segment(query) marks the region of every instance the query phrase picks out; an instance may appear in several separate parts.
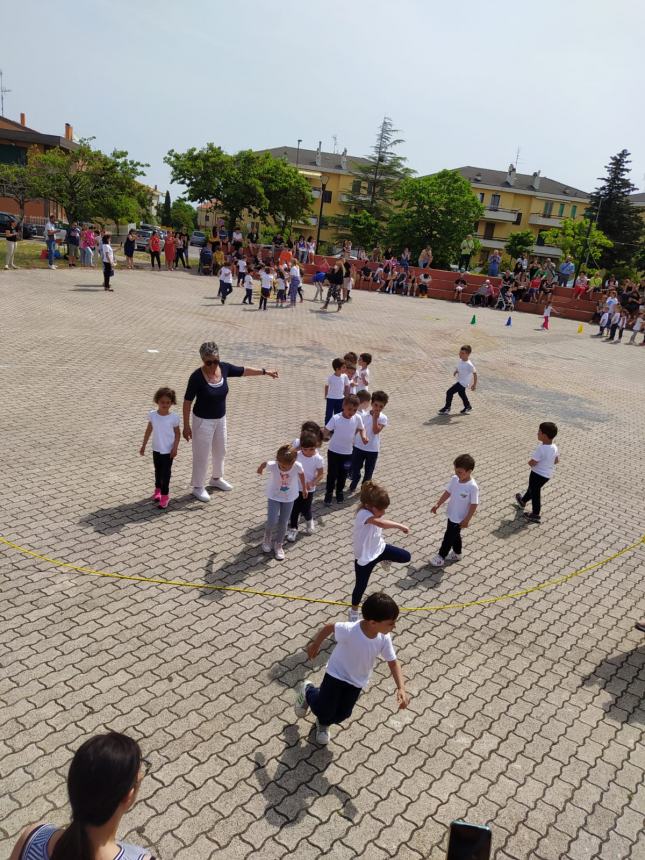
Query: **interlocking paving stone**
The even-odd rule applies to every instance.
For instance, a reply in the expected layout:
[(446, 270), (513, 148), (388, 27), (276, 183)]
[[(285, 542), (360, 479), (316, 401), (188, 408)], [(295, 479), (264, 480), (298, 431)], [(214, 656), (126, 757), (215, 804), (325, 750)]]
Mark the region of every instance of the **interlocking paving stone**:
[[(394, 539), (414, 555), (410, 566), (375, 570), (370, 588), (385, 588), (404, 607), (467, 601), (536, 586), (602, 559), (642, 537), (643, 506), (640, 480), (616, 479), (615, 464), (628, 450), (633, 476), (643, 475), (644, 349), (624, 346), (610, 349), (567, 320), (557, 320), (548, 336), (522, 315), (507, 329), (503, 315), (481, 310), (473, 327), (468, 309), (452, 304), (360, 293), (339, 313), (325, 315), (309, 299), (294, 310), (257, 312), (242, 307), (236, 291), (224, 308), (214, 302), (214, 281), (187, 273), (119, 272), (114, 294), (104, 295), (97, 272), (0, 272), (3, 309), (0, 368), (6, 403), (2, 436), (5, 467), (0, 534), (38, 553), (94, 569), (197, 584), (194, 590), (86, 576), (0, 546), (0, 749), (3, 792), (0, 801), (0, 849), (6, 855), (20, 828), (41, 818), (66, 823), (65, 777), (71, 754), (88, 735), (111, 727), (134, 734), (154, 763), (122, 836), (148, 846), (161, 858), (390, 858), (444, 858), (449, 822), (457, 816), (492, 826), (496, 860), (642, 860), (643, 854), (645, 642), (632, 623), (644, 615), (643, 546), (569, 582), (512, 600), (458, 610), (401, 614), (394, 640), (413, 696), (409, 711), (397, 712), (389, 671), (380, 666), (346, 726), (334, 729), (328, 749), (316, 747), (311, 719), (295, 720), (292, 690), (299, 680), (322, 677), (330, 646), (311, 664), (302, 650), (315, 628), (345, 613), (342, 608), (201, 588), (210, 584), (347, 601), (353, 582), (351, 535), (354, 501), (327, 509), (316, 503), (317, 533), (288, 546), (285, 563), (268, 558), (259, 549), (266, 500), (255, 467), (298, 433), (302, 420), (323, 418), (322, 389), (332, 358), (351, 349), (373, 352), (372, 386), (389, 392), (387, 429), (375, 477), (390, 490), (392, 517), (411, 524), (411, 535)], [(150, 503), (151, 462), (137, 455), (153, 393), (162, 383), (174, 386), (180, 399), (204, 339), (215, 339), (227, 361), (278, 368), (282, 378), (231, 381), (227, 475), (236, 488), (204, 505), (189, 497), (190, 450), (183, 441), (174, 468), (169, 509), (161, 513)], [(464, 537), (464, 560), (437, 571), (427, 565), (441, 538), (444, 519), (429, 514), (459, 452), (474, 453), (481, 507)], [(558, 422), (562, 463), (545, 492), (541, 526), (524, 523), (511, 501), (524, 485), (539, 420)], [(481, 380), (471, 416), (437, 417), (459, 346), (470, 341)]]

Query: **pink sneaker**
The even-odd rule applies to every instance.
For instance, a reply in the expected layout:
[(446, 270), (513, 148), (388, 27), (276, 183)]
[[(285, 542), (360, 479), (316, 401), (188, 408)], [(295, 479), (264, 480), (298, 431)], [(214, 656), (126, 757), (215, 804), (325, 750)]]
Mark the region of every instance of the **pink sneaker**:
[(152, 500), (158, 501), (161, 497), (161, 493), (160, 488), (156, 487), (154, 493), (152, 497)]
[(161, 495), (160, 493), (159, 500), (159, 508), (164, 509), (168, 507), (169, 501), (169, 495)]

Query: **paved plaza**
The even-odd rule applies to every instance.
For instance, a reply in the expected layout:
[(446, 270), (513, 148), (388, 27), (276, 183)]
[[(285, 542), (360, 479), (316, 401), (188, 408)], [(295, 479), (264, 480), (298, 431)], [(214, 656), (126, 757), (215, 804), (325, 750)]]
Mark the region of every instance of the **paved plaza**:
[[(272, 858), (444, 858), (450, 821), (458, 817), (492, 826), (495, 860), (643, 860), (645, 636), (633, 628), (645, 614), (644, 567), (645, 348), (603, 343), (556, 316), (549, 333), (539, 332), (537, 317), (478, 312), (449, 303), (359, 292), (341, 312), (321, 313), (310, 285), (296, 310), (243, 308), (239, 289), (223, 308), (215, 297), (218, 281), (190, 273), (116, 272), (113, 295), (102, 292), (100, 272), (62, 270), (0, 273), (0, 369), (3, 391), (0, 536), (42, 558), (0, 544), (0, 654), (0, 854), (6, 856), (21, 827), (36, 820), (67, 823), (65, 776), (73, 752), (87, 736), (110, 728), (133, 734), (154, 764), (121, 837), (147, 846), (161, 859)], [(396, 711), (394, 684), (382, 663), (349, 722), (334, 729), (329, 747), (316, 746), (311, 718), (295, 718), (293, 688), (304, 677), (321, 678), (331, 641), (311, 665), (303, 649), (321, 624), (346, 616), (346, 608), (322, 601), (347, 601), (353, 584), (352, 525), (356, 499), (328, 509), (314, 502), (318, 531), (286, 547), (286, 562), (266, 558), (260, 547), (266, 503), (257, 465), (298, 434), (303, 419), (323, 420), (323, 386), (333, 358), (351, 349), (373, 353), (372, 386), (391, 396), (376, 478), (391, 491), (389, 516), (412, 527), (393, 541), (413, 553), (410, 566), (375, 570), (369, 590), (384, 589), (404, 607), (393, 638), (412, 698), (409, 710)], [(181, 399), (202, 340), (217, 341), (223, 361), (279, 369), (280, 378), (232, 379), (228, 401), (227, 477), (236, 488), (205, 505), (189, 496), (190, 447), (183, 439), (173, 473), (170, 508), (160, 512), (151, 501), (152, 461), (138, 454), (153, 393), (161, 385), (173, 386)], [(436, 571), (427, 564), (440, 542), (446, 520), (429, 512), (450, 475), (455, 455), (472, 453), (482, 504), (464, 536), (464, 559)], [(542, 419), (558, 423), (561, 464), (544, 493), (542, 524), (527, 524), (513, 504), (514, 493), (526, 487), (529, 457)], [(471, 415), (437, 416), (461, 343), (471, 343), (480, 380)], [(95, 571), (192, 584), (195, 588), (103, 577), (55, 565), (44, 557)], [(566, 581), (531, 590), (603, 561), (631, 545), (628, 551)], [(268, 595), (310, 597), (311, 603)]]

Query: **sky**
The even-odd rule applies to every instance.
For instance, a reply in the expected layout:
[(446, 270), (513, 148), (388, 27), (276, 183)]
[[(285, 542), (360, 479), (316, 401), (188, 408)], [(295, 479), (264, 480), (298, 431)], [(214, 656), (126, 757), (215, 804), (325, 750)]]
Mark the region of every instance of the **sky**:
[(518, 173), (540, 173), (582, 190), (593, 190), (610, 157), (625, 147), (632, 153), (632, 182), (645, 191), (645, 113), (642, 109), (645, 73), (642, 61), (645, 4), (639, 0), (543, 0), (539, 3), (472, 0), (327, 0), (315, 3), (292, 0), (232, 2), (228, 0), (116, 0), (57, 6), (43, 0), (11, 5), (11, 40), (5, 31), (0, 57), (5, 89), (5, 116), (17, 120), (24, 111), (28, 125), (44, 133), (63, 135), (65, 121), (73, 125), (75, 137), (93, 137), (101, 150), (127, 149), (131, 157), (149, 164), (145, 180), (178, 197), (183, 188), (172, 185), (163, 157), (169, 149), (183, 150), (212, 142), (229, 152), (293, 145), (314, 150), (321, 139), (325, 151), (347, 148), (350, 155), (368, 155), (383, 116), (389, 116), (405, 141), (399, 151), (419, 175), (466, 165), (505, 170), (519, 152)]

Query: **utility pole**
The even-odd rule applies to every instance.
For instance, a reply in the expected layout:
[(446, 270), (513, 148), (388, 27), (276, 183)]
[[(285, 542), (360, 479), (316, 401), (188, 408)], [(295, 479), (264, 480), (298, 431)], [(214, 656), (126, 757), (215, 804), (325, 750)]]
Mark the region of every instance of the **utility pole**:
[(4, 117), (4, 93), (10, 93), (12, 89), (5, 88), (3, 82), (3, 72), (0, 68), (0, 116)]

